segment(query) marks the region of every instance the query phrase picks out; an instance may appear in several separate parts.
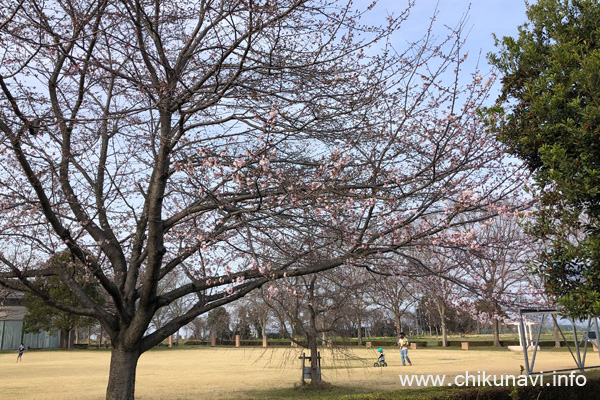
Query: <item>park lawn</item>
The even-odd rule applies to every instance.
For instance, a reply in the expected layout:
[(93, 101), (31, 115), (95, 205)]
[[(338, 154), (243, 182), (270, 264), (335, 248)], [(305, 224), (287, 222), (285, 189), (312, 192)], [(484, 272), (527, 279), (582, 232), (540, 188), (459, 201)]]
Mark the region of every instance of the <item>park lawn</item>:
[[(140, 359), (137, 372), (136, 399), (278, 399), (282, 398), (333, 399), (345, 394), (352, 395), (375, 392), (388, 392), (402, 389), (398, 374), (445, 374), (448, 380), (467, 371), (473, 374), (483, 371), (489, 373), (518, 375), (523, 362), (522, 354), (503, 349), (497, 350), (421, 349), (409, 351), (414, 367), (402, 367), (398, 350), (394, 347), (384, 348), (389, 366), (385, 368), (375, 368), (371, 365), (377, 357), (376, 350), (361, 348), (333, 352), (323, 348), (323, 378), (334, 386), (321, 393), (294, 389), (300, 380), (300, 350), (289, 348), (243, 348), (221, 347), (203, 347), (164, 349), (147, 352)], [(0, 399), (100, 399), (104, 397), (108, 376), (110, 352), (101, 350), (78, 350), (74, 351), (25, 351), (22, 363), (15, 364), (16, 353), (0, 354), (2, 369), (0, 376)], [(569, 352), (562, 350), (541, 350), (537, 355), (536, 370), (552, 370), (574, 366)], [(600, 363), (589, 354), (588, 366)]]

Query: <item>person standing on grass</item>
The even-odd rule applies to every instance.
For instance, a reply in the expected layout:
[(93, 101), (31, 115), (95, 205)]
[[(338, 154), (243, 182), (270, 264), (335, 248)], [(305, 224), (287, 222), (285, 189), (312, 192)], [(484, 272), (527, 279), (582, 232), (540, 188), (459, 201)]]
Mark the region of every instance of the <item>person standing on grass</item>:
[(401, 332), (399, 336), (398, 345), (400, 348), (400, 352), (402, 364), (404, 366), (406, 366), (407, 361), (409, 366), (412, 366), (411, 360), (409, 359), (408, 354), (408, 350), (409, 344), (408, 340), (407, 340), (404, 332)]
[(22, 360), (22, 356), (25, 349), (23, 343), (21, 343), (18, 349), (18, 354), (16, 362), (21, 362)]

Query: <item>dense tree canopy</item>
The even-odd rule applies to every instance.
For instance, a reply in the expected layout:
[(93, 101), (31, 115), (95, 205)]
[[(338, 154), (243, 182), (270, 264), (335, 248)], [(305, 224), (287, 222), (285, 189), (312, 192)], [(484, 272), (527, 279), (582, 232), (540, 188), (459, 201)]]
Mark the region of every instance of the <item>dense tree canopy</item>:
[[(95, 319), (60, 310), (48, 305), (42, 298), (30, 292), (26, 292), (22, 302), (27, 308), (27, 313), (24, 320), (24, 332), (38, 332), (42, 330), (50, 331), (56, 329), (60, 330), (62, 335), (61, 346), (68, 347), (67, 337), (70, 331), (77, 327), (89, 326), (95, 323)], [(69, 252), (62, 252), (54, 255), (46, 263), (48, 267), (61, 267), (69, 270), (85, 293), (99, 304), (103, 304), (103, 297), (98, 288), (98, 284), (93, 281), (89, 281), (84, 273), (84, 269), (79, 260), (73, 258)], [(34, 283), (36, 288), (45, 295), (62, 303), (75, 307), (81, 306), (79, 299), (57, 276), (40, 277)]]
[(543, 261), (539, 263), (541, 272), (546, 276), (547, 289), (575, 316), (600, 315), (600, 29), (600, 8), (594, 0), (541, 0), (528, 6), (529, 22), (520, 27), (518, 38), (505, 37), (499, 42), (500, 50), (489, 57), (502, 75), (502, 93), (498, 100), (498, 106), (490, 110), (491, 121), (497, 130), (499, 138), (508, 144), (512, 153), (523, 159), (535, 174), (535, 191), (540, 200), (534, 232), (549, 245)]

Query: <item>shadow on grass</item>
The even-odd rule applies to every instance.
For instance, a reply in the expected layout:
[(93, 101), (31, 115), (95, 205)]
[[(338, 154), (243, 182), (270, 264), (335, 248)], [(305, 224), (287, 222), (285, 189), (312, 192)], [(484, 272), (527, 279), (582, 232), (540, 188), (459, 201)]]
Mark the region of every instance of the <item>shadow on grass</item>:
[(433, 396), (443, 394), (446, 388), (435, 387), (431, 387), (415, 389), (404, 389), (399, 391), (379, 392), (373, 392), (360, 387), (340, 386), (324, 383), (318, 386), (309, 385), (303, 385), (299, 383), (290, 388), (278, 389), (263, 391), (256, 391), (247, 393), (242, 399), (249, 400), (301, 399), (316, 400), (385, 400), (389, 399), (398, 400), (418, 400), (427, 399)]
[[(457, 398), (452, 396), (460, 392), (470, 392), (471, 397), (464, 398), (493, 398), (487, 397), (483, 394), (487, 387), (429, 387), (409, 389), (409, 388), (398, 390), (383, 392), (373, 392), (357, 387), (352, 387), (336, 386), (326, 383), (317, 386), (296, 384), (293, 388), (281, 389), (276, 389), (265, 391), (250, 392), (242, 399), (254, 400), (295, 399), (324, 400), (423, 400), (434, 398), (445, 398), (449, 396), (452, 398)], [(600, 370), (594, 370), (583, 373), (589, 379), (600, 380)], [(503, 389), (498, 387), (490, 387), (486, 389)], [(570, 388), (571, 390), (576, 389), (582, 390), (585, 388)], [(597, 398), (589, 396), (585, 398)], [(566, 397), (560, 396), (560, 400)], [(519, 399), (524, 398), (528, 397), (519, 397)]]
[(282, 388), (263, 391), (255, 391), (249, 392), (242, 398), (249, 400), (264, 400), (287, 399), (307, 399), (311, 400), (324, 399), (337, 399), (341, 396), (355, 394), (369, 394), (367, 390), (358, 387), (336, 386), (326, 382), (317, 385), (296, 383), (293, 387), (287, 388)]

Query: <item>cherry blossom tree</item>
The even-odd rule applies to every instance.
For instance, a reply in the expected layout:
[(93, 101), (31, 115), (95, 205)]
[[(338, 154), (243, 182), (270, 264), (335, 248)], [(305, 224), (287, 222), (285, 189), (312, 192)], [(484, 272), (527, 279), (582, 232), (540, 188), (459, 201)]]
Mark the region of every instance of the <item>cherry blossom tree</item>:
[[(526, 275), (525, 280), (528, 286), (527, 289), (522, 291), (519, 301), (521, 307), (526, 308), (555, 309), (559, 308), (557, 300), (546, 291), (545, 282), (545, 277), (543, 274), (535, 273), (535, 269), (539, 264), (539, 260), (543, 260), (543, 255), (541, 254), (543, 250), (538, 247), (531, 252), (533, 261), (528, 263), (531, 273)], [(553, 318), (553, 329), (555, 348), (561, 348), (561, 339), (559, 327), (557, 318)]]
[(457, 249), (441, 247), (425, 248), (420, 251), (417, 257), (411, 257), (410, 267), (406, 273), (418, 286), (425, 299), (433, 305), (439, 317), (443, 347), (447, 347), (447, 333), (448, 311), (460, 309), (463, 303), (462, 299), (465, 294), (465, 282), (469, 273), (465, 265), (457, 261), (455, 255)]
[(210, 328), (208, 324), (206, 315), (202, 315), (202, 316), (195, 319), (189, 324), (187, 326), (188, 329), (191, 330), (191, 338), (198, 340), (209, 340), (210, 332)]
[(505, 310), (518, 307), (519, 294), (528, 274), (527, 264), (531, 255), (531, 239), (518, 223), (518, 217), (502, 216), (487, 221), (481, 227), (477, 236), (473, 238), (472, 245), (466, 248), (465, 261), (472, 282), (471, 289), (476, 295), (475, 305), (477, 310), (484, 315), (486, 320), (492, 323), (495, 346), (500, 347), (499, 327), (501, 322), (506, 316)]
[[(136, 367), (140, 355), (199, 316), (236, 300), (271, 281), (328, 270), (344, 264), (362, 265), (366, 259), (460, 230), (466, 224), (506, 211), (501, 202), (517, 193), (518, 169), (504, 158), (503, 150), (486, 130), (476, 110), (484, 103), (493, 78), (482, 78), (476, 70), (466, 85), (460, 85), (462, 22), (439, 39), (425, 26), (423, 38), (391, 45), (409, 11), (387, 18), (381, 26), (367, 26), (361, 20), (366, 10), (354, 10), (352, 4), (314, 0), (215, 0), (184, 2), (147, 0), (54, 1), (4, 0), (0, 22), (0, 236), (2, 243), (0, 279), (6, 287), (30, 291), (55, 308), (98, 320), (112, 342), (107, 399), (133, 399)], [(42, 260), (65, 249), (82, 262), (89, 280), (99, 284), (108, 299), (103, 305), (88, 296), (66, 269), (46, 266)], [(81, 307), (64, 304), (30, 282), (40, 276), (57, 276), (78, 297)], [(195, 300), (156, 329), (148, 329), (158, 311), (189, 295)], [(164, 292), (160, 283), (176, 271), (187, 279)]]
[[(264, 302), (260, 291), (254, 291), (243, 299), (243, 303), (248, 313), (249, 318), (256, 330), (258, 338), (263, 338), (267, 337), (267, 328), (272, 319), (272, 312), (270, 307)], [(239, 305), (239, 302), (235, 303)]]
[(345, 323), (347, 327), (354, 326), (357, 340), (359, 346), (363, 346), (363, 330), (365, 317), (372, 303), (369, 299), (371, 293), (376, 290), (372, 276), (364, 270), (360, 268), (349, 267), (336, 270), (333, 278), (337, 284), (349, 292), (348, 301), (345, 308)]
[[(537, 238), (533, 232), (536, 222), (534, 218), (536, 213), (526, 213), (523, 224), (525, 232), (531, 235), (534, 239), (529, 248), (529, 252), (527, 264), (528, 272), (525, 277), (526, 287), (520, 291), (518, 301), (520, 306), (524, 308), (556, 309), (560, 308), (556, 297), (552, 296), (548, 291), (546, 287), (546, 283), (547, 275), (542, 272), (546, 262), (545, 256), (552, 244)], [(556, 349), (561, 347), (561, 339), (559, 329), (558, 320), (554, 317), (553, 325), (555, 345)], [(577, 232), (577, 226), (572, 230), (582, 236), (582, 232)]]
[[(194, 297), (191, 295), (179, 298), (171, 303), (167, 306), (162, 308), (155, 313), (150, 324), (149, 329), (154, 330), (159, 329), (166, 323), (172, 319), (183, 314), (191, 305), (188, 303), (194, 301)], [(157, 291), (159, 296), (172, 290), (184, 283), (181, 278), (175, 271), (167, 276), (159, 283)]]
[(407, 275), (400, 268), (388, 266), (386, 269), (381, 261), (377, 269), (377, 273), (372, 278), (374, 281), (369, 297), (372, 303), (382, 308), (393, 317), (396, 333), (397, 338), (402, 330), (402, 318), (407, 314), (409, 309), (414, 305), (417, 300), (414, 291), (413, 283)]
[(344, 310), (351, 299), (351, 292), (345, 288), (331, 271), (293, 278), (281, 281), (269, 287), (264, 298), (278, 320), (282, 332), (295, 343), (307, 349), (310, 353), (311, 385), (319, 386), (322, 382), (322, 377), (319, 371), (318, 348), (320, 336), (326, 341), (327, 336), (333, 334), (338, 321), (342, 320), (346, 315)]

